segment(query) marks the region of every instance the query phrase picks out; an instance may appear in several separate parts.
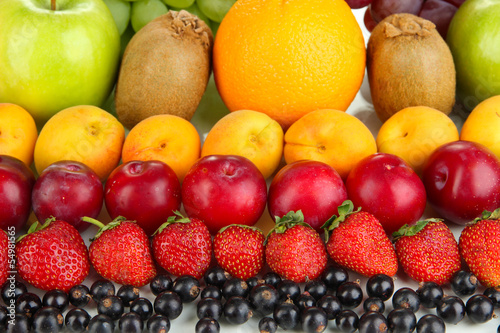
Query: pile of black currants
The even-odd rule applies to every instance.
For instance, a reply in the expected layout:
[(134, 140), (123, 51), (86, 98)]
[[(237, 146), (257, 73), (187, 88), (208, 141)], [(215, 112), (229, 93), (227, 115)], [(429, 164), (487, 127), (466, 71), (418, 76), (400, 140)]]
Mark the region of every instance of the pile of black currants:
[[(103, 279), (95, 281), (91, 286), (77, 285), (68, 292), (57, 290), (48, 291), (41, 297), (29, 291), (22, 282), (16, 280), (15, 287), (9, 281), (2, 287), (1, 297), (5, 304), (0, 307), (0, 332), (14, 333), (31, 331), (37, 333), (53, 332), (122, 333), (168, 332), (172, 321), (182, 314), (184, 304), (196, 301), (196, 333), (220, 333), (220, 320), (230, 325), (242, 325), (252, 318), (257, 319), (260, 333), (273, 333), (280, 329), (320, 333), (330, 326), (341, 332), (436, 332), (445, 332), (445, 324), (457, 324), (467, 316), (473, 323), (485, 323), (494, 316), (494, 309), (500, 307), (500, 288), (486, 288), (482, 294), (477, 293), (478, 281), (470, 272), (460, 271), (453, 276), (450, 286), (455, 295), (446, 295), (441, 286), (432, 282), (421, 283), (416, 290), (406, 287), (395, 290), (394, 278), (381, 274), (373, 276), (367, 280), (364, 290), (359, 280), (351, 281), (346, 270), (337, 266), (329, 266), (319, 279), (302, 284), (287, 280), (272, 272), (246, 280), (230, 277), (221, 267), (215, 266), (208, 270), (202, 281), (186, 275), (173, 279), (167, 274), (158, 274), (149, 285), (154, 301), (141, 296), (139, 288), (123, 284), (117, 291), (113, 282)], [(416, 313), (422, 308), (435, 309), (435, 314), (428, 311), (417, 319)], [(86, 309), (89, 305), (95, 307), (97, 314), (92, 317)], [(390, 299), (391, 307), (386, 312), (386, 303)]]

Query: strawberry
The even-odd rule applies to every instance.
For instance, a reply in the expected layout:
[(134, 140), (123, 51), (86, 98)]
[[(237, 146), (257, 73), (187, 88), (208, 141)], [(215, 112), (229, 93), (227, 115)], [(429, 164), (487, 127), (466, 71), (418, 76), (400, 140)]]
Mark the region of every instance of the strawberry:
[(37, 288), (44, 290), (59, 289), (68, 292), (70, 288), (83, 282), (89, 273), (90, 265), (88, 254), (88, 250), (80, 234), (77, 229), (67, 222), (61, 220), (49, 219), (41, 226), (37, 221), (31, 226), (26, 234), (18, 238), (15, 249), (17, 261), (17, 270), (21, 278)]
[(296, 212), (289, 212), (282, 218), (276, 218), (276, 225), (268, 234), (265, 241), (265, 255), (266, 261), (272, 271), (278, 274), (283, 278), (298, 282), (302, 282), (311, 281), (319, 277), (326, 267), (327, 259), (327, 255), (324, 243), (319, 234), (308, 224), (304, 222), (304, 216), (300, 210)]
[(153, 255), (156, 261), (159, 265), (170, 273), (177, 276), (186, 275), (190, 275), (199, 280), (210, 266), (212, 255), (212, 242), (211, 235), (206, 225), (200, 220), (196, 218), (187, 218), (182, 216), (179, 212), (175, 212), (177, 216), (172, 216), (163, 224), (159, 228), (153, 235), (152, 243)]
[(495, 287), (500, 285), (500, 208), (492, 212), (484, 211), (481, 217), (477, 218), (464, 227), (459, 238), (459, 252), (471, 271), (485, 287)]
[(390, 240), (378, 219), (370, 213), (363, 211), (359, 208), (353, 212), (353, 204), (350, 200), (346, 200), (338, 209), (339, 216), (333, 216), (321, 227), (325, 229), (325, 238), (327, 251), (333, 261), (342, 266), (363, 275), (368, 277), (378, 274), (385, 274), (390, 276), (394, 276), (398, 269), (398, 262), (394, 248)]
[(2, 286), (6, 281), (8, 277), (9, 271), (13, 271), (13, 269), (10, 269), (9, 246), (9, 238), (6, 232), (0, 229), (0, 286)]
[(449, 282), (453, 274), (461, 269), (461, 258), (459, 253), (458, 244), (452, 232), (446, 224), (440, 219), (429, 219), (420, 221), (413, 225), (405, 225), (393, 234), (393, 240), (397, 256), (404, 271), (410, 278), (419, 282), (434, 282), (441, 285)]
[(98, 274), (109, 280), (119, 284), (140, 287), (149, 283), (156, 276), (156, 269), (151, 252), (149, 239), (146, 233), (135, 221), (131, 221), (119, 216), (115, 219), (106, 225), (94, 219), (86, 217), (81, 219), (96, 225), (101, 228), (92, 240), (89, 249), (89, 255), (91, 263)]
[(245, 280), (258, 274), (261, 270), (264, 264), (264, 245), (265, 237), (262, 231), (258, 228), (245, 225), (240, 225), (234, 224), (223, 228), (218, 231), (214, 238), (214, 252), (216, 260), (220, 267), (230, 274), (231, 276)]

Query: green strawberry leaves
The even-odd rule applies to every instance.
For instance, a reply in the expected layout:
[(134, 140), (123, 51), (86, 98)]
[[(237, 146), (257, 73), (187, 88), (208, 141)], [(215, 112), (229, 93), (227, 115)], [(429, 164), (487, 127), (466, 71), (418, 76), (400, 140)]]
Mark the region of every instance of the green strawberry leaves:
[[(95, 236), (91, 239), (89, 240), (92, 242), (98, 238), (106, 231), (114, 228), (119, 226), (123, 221), (127, 221), (126, 217), (120, 216), (116, 217), (114, 220), (105, 225), (100, 221), (96, 219), (90, 217), (84, 216), (86, 217), (82, 217), (82, 220), (89, 223), (96, 225), (99, 229)], [(135, 221), (130, 221), (133, 222)]]
[(267, 244), (268, 238), (274, 233), (283, 233), (287, 230), (297, 225), (302, 225), (313, 229), (309, 224), (304, 221), (304, 216), (301, 210), (295, 211), (297, 212), (291, 211), (282, 217), (275, 216), (275, 226), (269, 232), (266, 237), (265, 244)]
[(393, 240), (393, 242), (397, 241), (397, 239), (398, 239), (405, 236), (413, 236), (417, 234), (419, 232), (429, 223), (441, 222), (444, 219), (434, 218), (428, 218), (430, 219), (421, 220), (411, 225), (406, 224), (401, 227), (398, 231), (396, 231), (392, 234)]
[(36, 232), (46, 228), (53, 222), (57, 220), (56, 219), (55, 217), (50, 217), (52, 218), (47, 218), (45, 222), (42, 225), (40, 222), (36, 221), (32, 224), (26, 233), (26, 234), (21, 235), (16, 241), (18, 242), (28, 235)]
[(328, 242), (329, 234), (336, 228), (350, 215), (358, 212), (362, 209), (359, 207), (354, 211), (354, 205), (351, 200), (345, 200), (338, 208), (338, 216), (333, 215), (323, 224), (321, 228), (325, 229), (325, 242)]
[(176, 215), (168, 216), (167, 221), (160, 225), (158, 229), (154, 232), (152, 236), (156, 236), (155, 235), (160, 233), (168, 226), (172, 224), (179, 223), (190, 223), (191, 221), (190, 217), (185, 217), (182, 213), (176, 210), (174, 213)]

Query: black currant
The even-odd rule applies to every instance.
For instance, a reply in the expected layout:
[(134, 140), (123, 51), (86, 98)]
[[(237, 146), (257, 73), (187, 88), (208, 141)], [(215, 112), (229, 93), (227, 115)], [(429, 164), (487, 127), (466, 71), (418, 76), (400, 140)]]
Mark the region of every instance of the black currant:
[(336, 291), (338, 287), (343, 283), (348, 281), (349, 277), (347, 270), (342, 267), (334, 265), (326, 267), (321, 276), (321, 279), (329, 289)]
[(467, 315), (472, 322), (477, 323), (484, 323), (488, 321), (492, 318), (493, 314), (494, 308), (493, 302), (486, 296), (481, 294), (477, 294), (472, 296), (467, 300), (466, 305), (466, 311)]
[(6, 330), (7, 326), (7, 322), (9, 319), (9, 313), (6, 307), (0, 305), (0, 332), (2, 332)]
[(392, 296), (394, 292), (394, 278), (389, 276), (385, 274), (377, 274), (372, 276), (367, 280), (366, 285), (366, 292), (369, 297), (376, 297), (384, 301), (388, 300)]
[(299, 325), (300, 321), (300, 309), (290, 300), (286, 300), (288, 301), (283, 302), (276, 306), (273, 312), (273, 319), (277, 322), (278, 326), (285, 330), (289, 330), (293, 329)]
[(221, 288), (224, 284), (230, 277), (229, 273), (228, 273), (223, 269), (219, 266), (213, 266), (206, 271), (204, 275), (204, 280), (206, 285), (213, 285), (218, 287)]
[(100, 279), (98, 280), (97, 280), (91, 285), (90, 290), (90, 294), (95, 302), (100, 302), (98, 301), (105, 297), (115, 295), (115, 288), (114, 284), (110, 281), (106, 279)]
[(269, 271), (263, 275), (263, 279), (267, 285), (268, 284), (271, 285), (276, 288), (282, 280), (281, 276), (275, 272)]
[(31, 326), (30, 321), (26, 315), (20, 313), (16, 313), (15, 316), (14, 320), (9, 320), (7, 323), (7, 328), (6, 333), (25, 333), (30, 331)]
[(170, 321), (167, 317), (160, 314), (154, 314), (148, 319), (146, 327), (148, 332), (151, 333), (165, 333), (169, 332), (170, 328)]
[(258, 324), (259, 332), (262, 333), (276, 333), (277, 329), (278, 329), (278, 325), (275, 320), (271, 317), (264, 317), (262, 318), (261, 318)]
[(359, 317), (354, 311), (347, 309), (343, 310), (336, 316), (335, 321), (337, 327), (339, 331), (346, 333), (352, 333), (358, 330), (359, 324)]
[(499, 308), (500, 306), (500, 287), (489, 287), (484, 290), (483, 294), (492, 300), (493, 304), (495, 308)]
[(130, 303), (134, 300), (140, 297), (140, 292), (139, 288), (136, 287), (131, 285), (122, 285), (118, 290), (116, 293), (116, 296), (120, 297), (122, 300), (125, 307), (130, 307)]
[(264, 316), (271, 314), (279, 301), (278, 291), (272, 285), (264, 284), (259, 284), (252, 289), (248, 297), (251, 304), (256, 312)]
[(317, 300), (318, 300), (322, 297), (327, 294), (327, 289), (326, 285), (323, 281), (319, 280), (313, 280), (306, 283), (304, 289), (307, 292)]
[(223, 305), (221, 300), (213, 298), (203, 298), (198, 301), (197, 306), (197, 315), (198, 319), (206, 317), (214, 319), (219, 320), (222, 315), (223, 311)]
[(365, 312), (367, 312), (371, 311), (383, 313), (385, 310), (385, 305), (383, 300), (377, 297), (368, 297), (363, 303), (363, 308)]
[(225, 301), (223, 313), (225, 318), (230, 324), (237, 325), (242, 324), (248, 321), (253, 315), (252, 307), (250, 303), (247, 299), (240, 296), (233, 296)]
[(326, 295), (321, 298), (321, 299), (317, 301), (317, 306), (323, 309), (327, 315), (329, 320), (331, 320), (335, 319), (338, 314), (342, 311), (342, 305), (336, 296), (330, 295)]
[(64, 324), (64, 318), (61, 312), (58, 308), (50, 306), (45, 306), (41, 308), (34, 314), (32, 326), (36, 333), (56, 333), (62, 331)]
[(404, 287), (397, 290), (393, 295), (392, 300), (393, 308), (397, 309), (398, 308), (406, 308), (410, 310), (415, 313), (420, 309), (420, 299), (416, 293), (412, 288)]
[(453, 291), (457, 296), (469, 296), (474, 294), (479, 284), (476, 276), (472, 273), (464, 270), (460, 270), (453, 275), (450, 281), (450, 284)]
[(168, 290), (159, 294), (155, 299), (153, 304), (154, 312), (166, 316), (170, 320), (177, 318), (181, 313), (183, 309), (183, 304), (181, 299), (178, 294), (172, 291)]
[(217, 299), (222, 300), (222, 292), (220, 288), (214, 285), (209, 285), (205, 287), (204, 287), (201, 292), (200, 295), (201, 298), (213, 298)]
[(295, 302), (295, 303), (301, 312), (306, 309), (308, 308), (316, 305), (316, 299), (307, 292), (305, 291), (299, 296)]
[(247, 286), (248, 284), (248, 289), (251, 290), (258, 285), (263, 284), (265, 284), (265, 281), (262, 279), (256, 276), (255, 276), (246, 280)]
[(358, 327), (359, 333), (378, 333), (378, 332), (382, 333), (387, 331), (387, 321), (384, 315), (379, 312), (371, 311), (364, 313), (359, 319), (359, 325)]
[(416, 292), (420, 299), (421, 305), (426, 308), (435, 308), (439, 303), (444, 295), (443, 290), (441, 286), (434, 282), (428, 281), (430, 282), (424, 282), (420, 284), (416, 291)]
[(319, 333), (324, 332), (327, 327), (328, 323), (328, 316), (324, 310), (316, 306), (312, 306), (304, 310), (301, 314), (301, 318), (302, 328), (304, 332), (309, 333)]
[(221, 291), (223, 296), (226, 300), (234, 296), (246, 297), (249, 293), (249, 289), (248, 285), (245, 280), (238, 278), (231, 278), (226, 281), (222, 287)]
[(118, 322), (118, 326), (121, 333), (142, 333), (144, 326), (144, 322), (140, 315), (134, 312), (128, 312), (123, 314), (120, 318)]
[(140, 317), (142, 321), (146, 321), (150, 318), (153, 313), (153, 306), (150, 300), (144, 297), (139, 297), (131, 302), (130, 305), (130, 312), (134, 312), (138, 314)]
[(115, 328), (115, 326), (114, 322), (111, 318), (106, 315), (102, 314), (97, 314), (96, 316), (92, 317), (89, 323), (88, 328), (88, 333), (113, 333)]
[(160, 293), (164, 291), (169, 290), (172, 288), (173, 282), (170, 276), (166, 274), (157, 274), (152, 280), (149, 285), (151, 292), (156, 296), (160, 294)]
[(97, 313), (102, 314), (109, 316), (112, 320), (118, 320), (124, 312), (124, 307), (123, 302), (121, 298), (115, 295), (110, 295), (102, 298), (98, 301), (97, 306)]
[(200, 294), (201, 288), (199, 280), (189, 275), (183, 275), (176, 278), (173, 283), (172, 291), (178, 294), (181, 299), (183, 303), (189, 303), (194, 301)]
[(69, 290), (68, 295), (69, 301), (73, 306), (78, 307), (84, 307), (88, 304), (92, 297), (90, 293), (90, 291), (88, 287), (82, 284), (74, 286)]
[(1, 297), (5, 304), (7, 305), (11, 304), (11, 300), (13, 299), (15, 302), (19, 296), (27, 292), (28, 292), (26, 285), (20, 281), (16, 280), (12, 280), (8, 279), (2, 286), (1, 291)]
[(47, 291), (44, 295), (42, 299), (42, 302), (43, 306), (49, 306), (54, 307), (58, 309), (62, 312), (64, 312), (65, 311), (69, 304), (69, 295), (65, 292), (61, 290), (57, 289), (52, 289), (54, 290)]
[(427, 314), (419, 318), (417, 323), (416, 330), (419, 333), (444, 333), (446, 330), (445, 324), (443, 320), (439, 317), (433, 314)]
[(415, 314), (411, 310), (403, 308), (398, 308), (400, 309), (395, 309), (391, 310), (387, 316), (387, 327), (389, 333), (410, 333), (414, 331), (416, 327), (417, 321)]
[(439, 303), (436, 308), (436, 312), (438, 316), (442, 318), (445, 323), (453, 324), (457, 324), (459, 322), (465, 317), (466, 311), (465, 305), (463, 301), (460, 297), (456, 296), (444, 296)]
[(220, 331), (220, 325), (218, 321), (212, 318), (201, 318), (196, 324), (195, 329), (195, 333), (219, 333)]
[(65, 325), (69, 332), (74, 333), (82, 333), (86, 331), (90, 321), (91, 317), (88, 312), (81, 308), (73, 308), (67, 312), (65, 319)]
[(20, 313), (26, 315), (29, 321), (30, 325), (31, 325), (33, 318), (34, 314), (43, 306), (40, 297), (36, 294), (29, 292), (20, 295), (16, 301), (15, 310), (16, 308), (16, 313)]
[(300, 284), (294, 281), (285, 279), (278, 284), (277, 289), (279, 297), (279, 301), (282, 302), (286, 301), (289, 298), (295, 301), (300, 295), (301, 293), (301, 289)]
[(347, 281), (338, 286), (336, 295), (339, 300), (345, 309), (353, 309), (357, 307), (362, 303), (363, 299), (363, 291), (358, 281)]

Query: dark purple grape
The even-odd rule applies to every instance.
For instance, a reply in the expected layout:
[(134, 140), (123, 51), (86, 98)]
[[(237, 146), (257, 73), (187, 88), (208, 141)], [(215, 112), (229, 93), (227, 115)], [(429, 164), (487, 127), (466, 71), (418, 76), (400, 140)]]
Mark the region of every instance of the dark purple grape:
[(372, 1), (373, 0), (346, 0), (346, 3), (349, 5), (351, 9), (357, 9), (365, 7), (369, 5)]
[(398, 13), (408, 13), (418, 15), (423, 4), (424, 0), (373, 0), (370, 6), (371, 15), (376, 22), (380, 22), (382, 20), (386, 17)]
[(458, 8), (451, 4), (445, 1), (441, 0), (426, 0), (423, 5), (419, 14), (419, 16), (432, 22), (437, 26), (435, 27), (445, 41), (449, 25)]

